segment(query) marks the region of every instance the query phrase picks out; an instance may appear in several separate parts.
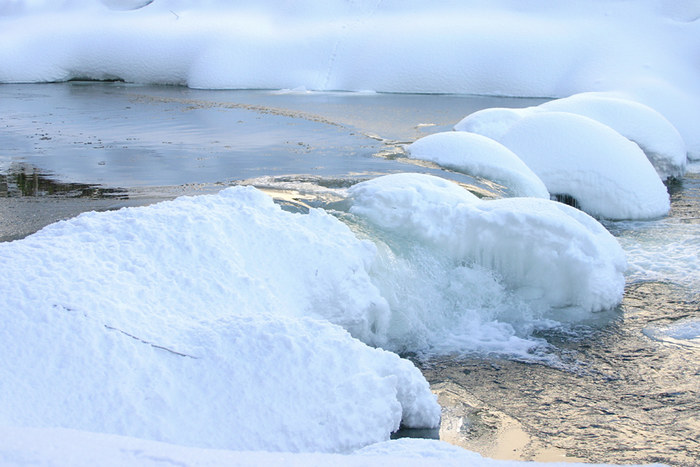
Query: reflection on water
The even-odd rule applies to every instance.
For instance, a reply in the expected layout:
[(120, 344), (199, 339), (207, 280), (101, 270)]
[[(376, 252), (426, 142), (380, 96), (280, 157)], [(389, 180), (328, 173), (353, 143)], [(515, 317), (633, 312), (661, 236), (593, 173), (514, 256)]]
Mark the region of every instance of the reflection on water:
[[(697, 345), (700, 325), (700, 292), (696, 262), (700, 205), (700, 181), (697, 174), (689, 174), (672, 192), (672, 213), (669, 218), (647, 223), (608, 223), (609, 227), (626, 246), (628, 237), (641, 237), (643, 248), (629, 250), (633, 266), (620, 310), (597, 315), (599, 319), (572, 328), (544, 331), (539, 335), (553, 345), (561, 365), (551, 366), (499, 359), (460, 358), (418, 362), (443, 404), (442, 438), (489, 456), (508, 459), (551, 460), (581, 460), (618, 463), (665, 463), (676, 466), (698, 466), (700, 462), (700, 346)], [(654, 264), (646, 262), (647, 251), (657, 252), (648, 258), (675, 280), (653, 280)], [(695, 244), (682, 244), (689, 237)], [(670, 257), (666, 266), (664, 256)]]
[(0, 197), (31, 197), (54, 196), (77, 198), (129, 198), (124, 190), (76, 183), (63, 183), (55, 180), (48, 174), (42, 173), (36, 168), (21, 164), (13, 164), (6, 173), (0, 173)]

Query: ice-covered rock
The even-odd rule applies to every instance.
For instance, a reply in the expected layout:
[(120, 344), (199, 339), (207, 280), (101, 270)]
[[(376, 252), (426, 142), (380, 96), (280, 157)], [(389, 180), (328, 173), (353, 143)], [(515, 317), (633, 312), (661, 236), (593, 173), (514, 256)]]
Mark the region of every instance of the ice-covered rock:
[(380, 177), (355, 185), (350, 189), (351, 211), (382, 230), (394, 232), (405, 238), (427, 245), (458, 263), (478, 266), (494, 272), (511, 291), (527, 302), (548, 308), (572, 307), (592, 311), (610, 308), (621, 301), (624, 285), (623, 273), (626, 266), (623, 250), (603, 226), (586, 214), (563, 204), (535, 198), (514, 198), (481, 201), (455, 185), (451, 187), (429, 175), (411, 174), (397, 174)]
[(540, 179), (511, 151), (499, 143), (491, 139), (474, 133), (462, 132), (443, 132), (424, 137), (407, 146), (408, 155), (412, 158), (434, 162), (440, 166), (475, 176), (486, 178), (501, 184), (509, 189), (513, 196), (549, 198), (549, 193)]
[(571, 196), (576, 200), (581, 209), (595, 217), (611, 219), (649, 219), (666, 215), (670, 208), (670, 200), (666, 188), (653, 167), (639, 146), (625, 138), (608, 126), (586, 117), (564, 112), (535, 112), (518, 121), (500, 138), (500, 142), (517, 154), (542, 180), (551, 194)]

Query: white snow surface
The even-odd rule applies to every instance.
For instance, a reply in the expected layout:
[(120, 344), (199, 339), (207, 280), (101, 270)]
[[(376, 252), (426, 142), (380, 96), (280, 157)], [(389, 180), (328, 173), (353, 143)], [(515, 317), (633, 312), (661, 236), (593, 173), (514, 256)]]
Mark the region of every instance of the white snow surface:
[(597, 218), (618, 219), (645, 219), (656, 218), (666, 215), (670, 209), (670, 200), (668, 192), (654, 168), (638, 145), (625, 138), (609, 127), (590, 118), (566, 112), (535, 112), (523, 117), (514, 124), (498, 140), (519, 156), (540, 178), (552, 194), (569, 195), (576, 199), (582, 210)]
[(250, 2), (167, 0), (62, 0), (0, 0), (0, 82), (39, 82), (86, 78), (120, 78), (131, 82), (181, 84), (201, 88), (251, 88), (409, 92), (465, 93), (497, 95), (563, 97), (586, 91), (618, 91), (663, 113), (683, 135), (690, 153), (700, 158), (700, 136), (696, 130), (700, 114), (700, 86), (697, 63), (700, 8), (697, 3), (672, 0), (579, 1), (573, 2), (502, 0), (382, 1), (369, 0), (283, 3), (270, 0)]
[(26, 239), (0, 244), (0, 309), (3, 315), (0, 342), (3, 364), (0, 368), (0, 424), (69, 428), (126, 435), (193, 446), (243, 450), (344, 452), (385, 439), (400, 426), (436, 427), (441, 411), (423, 376), (413, 364), (389, 352), (367, 346), (330, 321), (338, 321), (369, 341), (377, 310), (388, 311), (364, 269), (376, 250), (369, 242), (357, 240), (343, 223), (318, 210), (302, 216), (281, 211), (269, 197), (252, 188), (233, 188), (216, 195), (180, 199), (148, 207), (85, 215), (52, 225)]
[(543, 182), (510, 150), (492, 139), (474, 133), (460, 132), (441, 132), (424, 137), (407, 146), (407, 153), (412, 158), (433, 162), (443, 167), (494, 181), (508, 188), (513, 196), (549, 198), (549, 193)]

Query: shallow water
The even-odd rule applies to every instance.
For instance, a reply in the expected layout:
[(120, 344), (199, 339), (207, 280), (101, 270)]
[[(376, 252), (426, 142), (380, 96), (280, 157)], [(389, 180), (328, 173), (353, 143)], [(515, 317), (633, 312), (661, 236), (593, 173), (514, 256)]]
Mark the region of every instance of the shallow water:
[[(401, 157), (401, 144), (433, 132), (447, 130), (464, 116), (483, 107), (534, 105), (538, 100), (453, 96), (247, 91), (202, 91), (173, 87), (134, 86), (121, 83), (70, 83), (62, 84), (0, 86), (0, 149), (0, 242), (21, 238), (49, 223), (87, 211), (145, 204), (186, 194), (213, 192), (231, 184), (249, 183), (266, 189), (291, 210), (327, 203), (312, 187), (341, 187), (375, 175), (403, 171), (436, 173), (464, 184), (483, 196), (500, 196), (503, 187)], [(492, 457), (545, 460), (582, 460), (600, 462), (666, 462), (674, 466), (700, 464), (700, 351), (698, 325), (700, 318), (700, 244), (700, 178), (691, 174), (672, 186), (672, 215), (656, 221), (606, 223), (628, 252), (630, 263), (626, 295), (619, 309), (597, 314), (586, 323), (541, 331), (534, 336), (547, 343), (548, 365), (504, 358), (463, 355), (418, 361), (443, 405), (442, 438)]]

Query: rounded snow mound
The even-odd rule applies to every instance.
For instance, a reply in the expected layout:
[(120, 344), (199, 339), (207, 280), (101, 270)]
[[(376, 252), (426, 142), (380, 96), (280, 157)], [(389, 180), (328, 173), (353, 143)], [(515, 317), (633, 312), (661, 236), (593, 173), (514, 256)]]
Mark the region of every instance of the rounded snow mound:
[(494, 140), (474, 133), (462, 132), (442, 132), (423, 137), (407, 147), (409, 157), (433, 162), (443, 167), (494, 181), (510, 189), (514, 196), (535, 197), (549, 199), (549, 193), (544, 184), (513, 152)]
[[(603, 226), (586, 214), (557, 202), (533, 198), (513, 198), (485, 201), (478, 200), (455, 184), (451, 187), (429, 175), (411, 174), (396, 174), (376, 178), (353, 186), (349, 191), (352, 202), (350, 212), (362, 217), (381, 230), (399, 234), (404, 238), (427, 246), (463, 266), (473, 266), (489, 270), (505, 284), (506, 288), (530, 304), (549, 309), (571, 307), (591, 311), (611, 308), (621, 301), (624, 285), (623, 273), (626, 265), (623, 251), (614, 238)], [(464, 274), (467, 279), (473, 274)]]
[(585, 116), (593, 119), (610, 127), (628, 139), (638, 144), (654, 167), (662, 180), (684, 176), (687, 162), (687, 153), (684, 141), (677, 129), (660, 113), (650, 107), (634, 101), (615, 97), (599, 93), (582, 93), (544, 103), (537, 107), (537, 110), (567, 112)]
[(642, 149), (662, 180), (675, 177), (680, 177), (685, 173), (688, 157), (685, 142), (677, 129), (664, 115), (652, 108), (639, 102), (623, 98), (607, 93), (588, 92), (546, 102), (538, 106), (523, 108), (487, 108), (468, 115), (454, 126), (455, 130), (480, 134), (499, 141), (511, 127), (525, 117), (542, 112), (565, 112), (585, 116), (608, 126), (636, 144)]
[(523, 118), (515, 124), (500, 138), (500, 142), (517, 154), (542, 180), (553, 195), (567, 195), (574, 198), (582, 210), (597, 218), (618, 219), (649, 219), (666, 215), (670, 209), (670, 200), (665, 186), (639, 146), (605, 125), (587, 117), (563, 112), (536, 112)]

